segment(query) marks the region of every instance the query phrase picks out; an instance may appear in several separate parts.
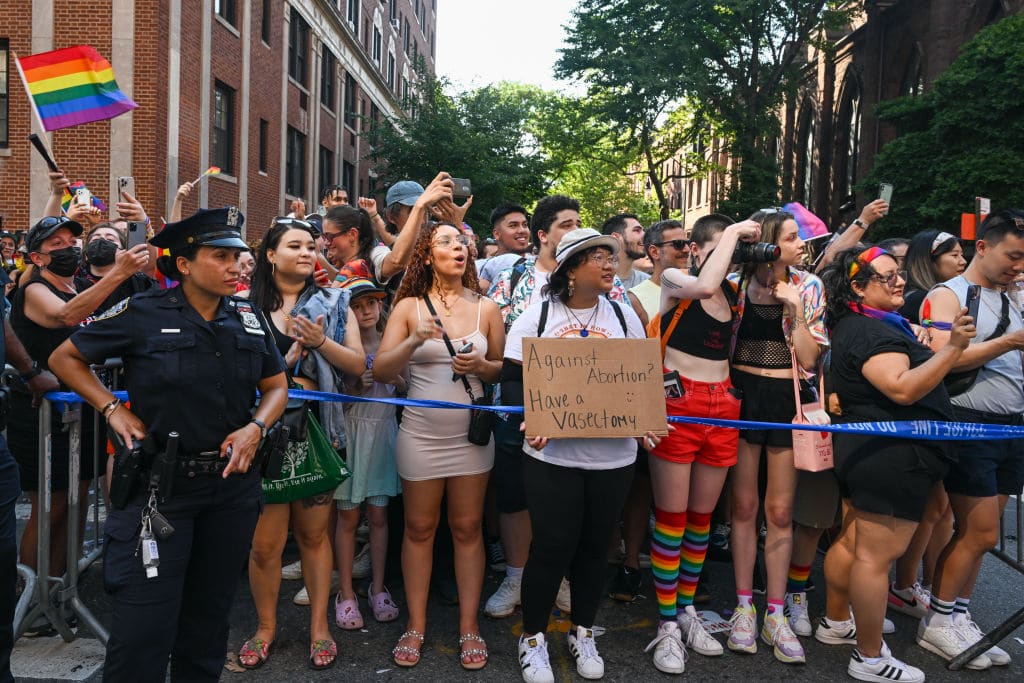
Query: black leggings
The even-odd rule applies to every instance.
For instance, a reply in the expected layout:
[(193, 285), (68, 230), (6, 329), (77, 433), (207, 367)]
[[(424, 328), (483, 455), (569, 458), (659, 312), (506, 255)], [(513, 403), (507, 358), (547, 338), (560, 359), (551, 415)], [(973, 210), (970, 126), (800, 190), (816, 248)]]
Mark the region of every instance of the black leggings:
[(605, 584), (608, 541), (622, 510), (633, 476), (634, 465), (610, 470), (587, 470), (548, 464), (524, 454), (524, 476), (527, 502), (532, 528), (532, 540), (522, 582), (523, 627), (525, 633), (543, 633), (547, 627), (551, 610), (562, 578), (566, 577), (570, 580), (573, 624), (587, 627), (593, 625)]

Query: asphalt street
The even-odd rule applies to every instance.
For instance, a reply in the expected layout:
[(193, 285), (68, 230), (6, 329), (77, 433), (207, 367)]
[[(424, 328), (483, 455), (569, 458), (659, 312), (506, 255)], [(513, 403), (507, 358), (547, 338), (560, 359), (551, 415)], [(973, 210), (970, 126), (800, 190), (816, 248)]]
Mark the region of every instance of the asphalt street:
[[(278, 613), (278, 635), (271, 657), (260, 670), (239, 672), (225, 671), (221, 681), (415, 680), (420, 681), (480, 680), (520, 681), (515, 642), (521, 630), (521, 612), (499, 621), (480, 615), (480, 629), (492, 653), (488, 666), (480, 672), (463, 672), (458, 661), (457, 607), (444, 605), (432, 596), (429, 608), (429, 628), (421, 662), (413, 669), (396, 668), (389, 653), (404, 629), (404, 616), (386, 625), (375, 622), (365, 600), (360, 600), (366, 627), (355, 633), (332, 627), (340, 653), (335, 668), (320, 672), (308, 670), (308, 608), (293, 605), (290, 598), (302, 587), (301, 581), (283, 581)], [(644, 595), (629, 605), (606, 600), (598, 616), (598, 624), (607, 630), (597, 641), (606, 665), (606, 681), (670, 680), (674, 677), (657, 672), (644, 648), (656, 632), (656, 607), (649, 572), (645, 572)], [(807, 665), (785, 665), (775, 661), (769, 649), (762, 646), (756, 655), (739, 655), (727, 651), (721, 658), (706, 658), (692, 653), (684, 676), (693, 681), (802, 681), (851, 680), (845, 674), (850, 648), (826, 646), (806, 637)], [(940, 659), (915, 645), (916, 621), (899, 614), (890, 614), (898, 630), (886, 639), (896, 656), (925, 670), (929, 681), (1024, 681), (1024, 627), (1009, 636), (1001, 644), (1014, 658), (1010, 666), (982, 672), (949, 672)], [(993, 557), (987, 557), (971, 607), (974, 617), (984, 630), (997, 625), (1024, 604), (1024, 575)], [(712, 596), (711, 602), (700, 607), (726, 616), (734, 601), (731, 565), (712, 561), (706, 567), (706, 585)], [(256, 620), (246, 577), (242, 578), (232, 612), (229, 650), (235, 651), (254, 632)], [(558, 681), (580, 680), (564, 642), (568, 620), (554, 613), (549, 628), (549, 650)], [(110, 606), (101, 586), (101, 567), (97, 564), (83, 576), (81, 595), (101, 621), (109, 622)], [(809, 593), (812, 618), (823, 613), (823, 590)], [(501, 577), (488, 571), (481, 603), (496, 589)], [(395, 577), (388, 583), (399, 604), (403, 601), (400, 577)], [(812, 578), (818, 587), (823, 586), (820, 554)], [(294, 548), (289, 544), (285, 560), (296, 559)], [(764, 597), (754, 598), (761, 609)]]

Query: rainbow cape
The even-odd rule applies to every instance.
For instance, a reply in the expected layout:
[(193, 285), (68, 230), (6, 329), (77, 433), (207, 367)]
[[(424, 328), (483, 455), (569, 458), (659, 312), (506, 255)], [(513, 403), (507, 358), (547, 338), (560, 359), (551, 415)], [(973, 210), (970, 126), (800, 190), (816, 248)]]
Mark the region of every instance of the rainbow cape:
[[(61, 205), (66, 214), (69, 209), (75, 193), (79, 189), (86, 188), (84, 181), (77, 181), (64, 189)], [(91, 194), (91, 204), (102, 212), (107, 212), (108, 208), (102, 200), (94, 194)]]
[(18, 69), (44, 129), (50, 131), (112, 118), (136, 108), (137, 104), (126, 96), (118, 87), (110, 63), (93, 48), (85, 44), (16, 59)]

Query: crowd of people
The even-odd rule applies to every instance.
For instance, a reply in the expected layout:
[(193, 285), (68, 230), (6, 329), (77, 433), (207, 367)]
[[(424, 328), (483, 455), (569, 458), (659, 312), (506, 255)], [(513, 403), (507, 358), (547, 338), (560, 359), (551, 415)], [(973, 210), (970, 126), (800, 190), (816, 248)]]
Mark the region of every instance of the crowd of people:
[[(632, 213), (613, 215), (597, 230), (581, 226), (579, 202), (561, 194), (545, 197), (530, 211), (516, 203), (493, 207), (490, 236), (478, 243), (446, 172), (425, 186), (402, 180), (388, 190), (384, 206), (329, 186), (316, 213), (297, 201), (250, 246), (242, 239), (244, 218), (234, 206), (180, 215), (190, 184), (179, 189), (169, 224), (152, 231), (148, 244), (129, 247), (126, 225), (150, 226), (144, 206), (125, 193), (109, 222), (93, 207), (59, 206), (68, 178), (55, 171), (47, 214), (22, 235), (0, 234), (10, 310), (6, 350), (22, 381), (12, 386), (6, 432), (33, 515), (20, 542), (20, 561), (35, 565), (40, 396), (59, 386), (84, 398), (80, 482), (68, 482), (68, 439), (54, 438), (50, 554), (57, 576), (67, 564), (67, 490), (100, 477), (110, 508), (105, 529), (104, 584), (115, 606), (104, 680), (178, 680), (218, 680), (228, 637), (228, 614), (245, 564), (259, 625), (237, 649), (240, 666), (258, 669), (273, 655), (282, 575), (302, 576), (305, 588), (295, 602), (309, 605), (309, 667), (326, 670), (342, 657), (330, 629), (359, 630), (365, 623), (354, 579), (369, 576), (366, 603), (376, 622), (407, 620), (391, 655), (396, 666), (415, 667), (429, 631), (428, 602), (434, 565), (451, 562), (458, 605), (457, 647), (462, 668), (482, 669), (491, 653), (478, 624), (486, 565), (501, 557), (505, 576), (482, 610), (502, 619), (523, 608), (518, 661), (527, 683), (554, 681), (546, 637), (553, 607), (572, 616), (566, 644), (580, 677), (599, 680), (606, 671), (593, 630), (602, 598), (630, 601), (642, 590), (641, 552), (648, 546), (658, 625), (647, 648), (658, 671), (683, 674), (690, 651), (706, 657), (757, 652), (760, 640), (782, 664), (804, 663), (803, 638), (853, 647), (847, 673), (861, 681), (924, 681), (924, 672), (896, 658), (884, 641), (887, 608), (918, 618), (917, 644), (949, 661), (983, 637), (968, 608), (984, 554), (996, 543), (1001, 509), (1024, 488), (1024, 449), (1020, 440), (941, 442), (870, 433), (835, 433), (833, 470), (798, 469), (792, 431), (681, 424), (632, 438), (527, 438), (517, 414), (471, 410), (472, 405), (522, 406), (524, 339), (660, 339), (668, 415), (791, 424), (802, 404), (822, 403), (833, 421), (935, 420), (1024, 425), (1024, 326), (1015, 283), (1024, 277), (1024, 211), (1004, 210), (985, 218), (972, 245), (935, 229), (874, 245), (869, 230), (889, 208), (874, 200), (814, 261), (809, 260), (795, 217), (779, 208), (762, 209), (743, 221), (712, 213), (686, 227), (667, 219), (646, 227)], [(727, 529), (737, 595), (725, 644), (710, 634), (694, 606), (714, 526)], [(813, 622), (806, 589), (823, 532), (838, 528), (824, 561), (826, 601)], [(299, 463), (315, 459), (346, 471), (340, 483), (293, 485)], [(288, 400), (286, 387), (371, 398), (408, 397), (412, 404)], [(122, 403), (90, 368), (120, 357), (130, 401)], [(388, 544), (401, 541), (402, 605), (385, 585)], [(973, 670), (1009, 664), (1009, 655), (995, 646), (968, 663)], [(388, 503), (401, 494), (404, 519), (400, 540), (389, 536)], [(115, 461), (142, 458), (126, 495)], [(289, 530), (300, 552), (298, 565), (281, 567)], [(610, 547), (621, 548), (620, 566), (609, 586), (605, 563)], [(0, 679), (13, 643), (0, 631)], [(450, 533), (449, 558), (439, 558), (435, 540)], [(362, 518), (369, 528), (365, 551), (356, 553)], [(0, 605), (13, 614), (13, 577)], [(107, 437), (117, 445), (102, 478)], [(465, 411), (430, 406), (437, 400), (466, 405)], [(765, 595), (760, 628), (754, 592)]]

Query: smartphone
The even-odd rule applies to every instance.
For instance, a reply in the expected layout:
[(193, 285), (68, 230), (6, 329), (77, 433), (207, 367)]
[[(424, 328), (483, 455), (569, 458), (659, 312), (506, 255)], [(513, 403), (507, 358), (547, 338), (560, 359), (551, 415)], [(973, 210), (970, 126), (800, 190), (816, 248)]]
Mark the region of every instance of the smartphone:
[(76, 190), (75, 197), (75, 203), (79, 206), (85, 206), (87, 207), (91, 205), (91, 194), (89, 190), (85, 188), (80, 188)]
[(978, 319), (981, 291), (981, 285), (970, 285), (967, 290), (966, 299), (967, 313), (973, 320), (976, 327), (978, 323)]
[(879, 187), (879, 199), (881, 199), (890, 204), (892, 200), (893, 190), (893, 184), (883, 183)]
[(137, 199), (134, 176), (121, 176), (117, 178), (118, 188), (118, 192), (117, 201), (123, 201), (123, 194), (126, 193)]
[(147, 232), (145, 223), (132, 221), (127, 223), (128, 236), (127, 247), (130, 249), (138, 245), (147, 244)]
[(468, 342), (456, 351), (460, 354), (464, 353), (468, 353), (473, 350), (474, 346), (472, 342)]
[(471, 183), (469, 179), (455, 178), (450, 178), (454, 184), (453, 197), (456, 198), (466, 198), (472, 195)]
[(683, 397), (683, 389), (680, 382), (680, 376), (678, 372), (674, 370), (663, 374), (663, 380), (665, 396), (668, 399), (679, 399)]

